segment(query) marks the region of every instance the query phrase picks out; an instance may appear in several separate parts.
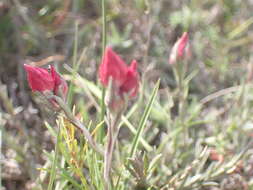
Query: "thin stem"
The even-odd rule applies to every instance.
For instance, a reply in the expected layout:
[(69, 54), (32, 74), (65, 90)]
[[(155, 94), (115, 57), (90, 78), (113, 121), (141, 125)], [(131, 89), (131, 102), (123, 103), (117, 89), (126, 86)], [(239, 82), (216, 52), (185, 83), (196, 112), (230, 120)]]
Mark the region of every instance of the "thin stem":
[[(185, 114), (186, 107), (185, 109), (186, 103), (186, 95), (187, 89), (185, 83), (185, 77), (187, 69), (187, 61), (185, 61), (181, 60), (176, 63), (174, 68), (173, 69), (174, 76), (176, 80), (177, 84), (178, 102), (178, 112), (179, 126), (183, 131), (184, 139), (184, 143), (185, 145), (188, 138), (188, 130), (186, 125), (185, 124)], [(181, 135), (178, 133), (176, 133), (173, 143), (174, 150), (177, 150), (178, 144), (178, 135)]]
[[(73, 57), (73, 65), (74, 73), (73, 71), (71, 78), (72, 76), (71, 80), (73, 81), (75, 75), (78, 69), (77, 57), (78, 45), (78, 22), (76, 22), (75, 25), (75, 36), (74, 40)], [(71, 82), (69, 87), (67, 101), (70, 106), (72, 103), (73, 95), (74, 87), (73, 82)]]
[[(102, 59), (105, 51), (107, 41), (106, 30), (107, 28), (106, 23), (107, 25), (106, 20), (106, 3), (105, 1), (107, 0), (102, 0), (102, 29), (103, 27), (102, 32)], [(104, 121), (105, 111), (105, 101), (104, 103), (105, 97), (105, 89), (103, 86), (102, 92), (102, 96), (100, 104), (101, 106), (101, 110), (100, 121)], [(104, 135), (103, 127), (101, 127), (101, 129), (99, 131), (99, 139), (101, 142)]]
[[(104, 120), (105, 113), (106, 109), (105, 108), (105, 101), (104, 103), (105, 99), (105, 93), (106, 91), (104, 87), (103, 86), (102, 92), (102, 96), (100, 104), (101, 109), (100, 118), (100, 122), (103, 122)], [(103, 126), (99, 129), (98, 133), (99, 137), (100, 138), (98, 138), (101, 143), (104, 136), (104, 130)], [(105, 124), (101, 124), (103, 125)]]
[(176, 70), (178, 77), (178, 87), (179, 103), (179, 116), (181, 120), (182, 123), (183, 121), (183, 117), (184, 107), (183, 109), (184, 101), (184, 86), (183, 82), (184, 78), (184, 74), (183, 67), (184, 67), (183, 63), (177, 63), (176, 66)]
[(107, 134), (107, 143), (106, 148), (104, 154), (104, 164), (105, 162), (104, 171), (104, 177), (106, 188), (108, 190), (110, 187), (110, 172), (112, 168), (112, 161), (114, 149), (118, 134), (119, 130), (118, 126), (122, 113), (123, 112), (119, 112), (116, 116), (110, 113), (108, 113), (108, 125), (109, 123)]
[(116, 87), (114, 82), (113, 81), (112, 77), (110, 77), (108, 86), (108, 90), (105, 98), (106, 100), (106, 104), (108, 107), (107, 117), (108, 125), (107, 134), (107, 138), (104, 155), (104, 175), (105, 189), (108, 190), (110, 189), (110, 184), (111, 186), (110, 179), (110, 174), (112, 167), (112, 161), (115, 144), (116, 143), (119, 130), (119, 123), (122, 115), (126, 107), (127, 103), (127, 96), (124, 96), (123, 101), (123, 107), (118, 105), (117, 110), (115, 110), (110, 106), (115, 103), (115, 99), (117, 102), (117, 96), (115, 93), (115, 89)]
[(106, 46), (107, 39), (106, 32), (107, 27), (106, 24), (106, 3), (105, 1), (107, 0), (102, 0), (102, 20), (103, 26), (102, 41), (102, 49), (103, 53), (104, 53)]

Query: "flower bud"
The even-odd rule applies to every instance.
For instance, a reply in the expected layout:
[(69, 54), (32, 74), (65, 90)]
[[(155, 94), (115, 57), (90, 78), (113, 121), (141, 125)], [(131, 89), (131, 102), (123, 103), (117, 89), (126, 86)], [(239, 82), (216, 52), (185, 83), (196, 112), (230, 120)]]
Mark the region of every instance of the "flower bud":
[(174, 64), (179, 60), (185, 59), (189, 54), (190, 53), (189, 50), (189, 36), (187, 32), (184, 32), (183, 34), (177, 41), (174, 45), (171, 52), (170, 56), (169, 61), (170, 64)]
[(27, 77), (29, 85), (32, 90), (32, 91), (36, 91), (40, 92), (46, 96), (51, 93), (64, 99), (65, 100), (67, 94), (68, 88), (66, 81), (56, 72), (54, 67), (52, 66), (49, 67), (49, 71), (48, 69), (32, 66), (25, 64), (24, 67), (27, 73)]
[[(103, 85), (103, 86), (108, 87), (108, 90), (111, 96), (115, 98), (111, 98), (108, 105), (113, 105), (113, 110), (118, 106), (121, 108), (125, 101), (125, 96), (132, 97), (136, 96), (139, 86), (138, 81), (139, 83), (139, 76), (137, 70), (137, 61), (133, 60), (130, 66), (127, 66), (123, 60), (109, 47), (107, 47), (104, 54), (102, 61), (99, 68), (99, 76), (100, 80)], [(111, 83), (111, 85), (108, 84)]]

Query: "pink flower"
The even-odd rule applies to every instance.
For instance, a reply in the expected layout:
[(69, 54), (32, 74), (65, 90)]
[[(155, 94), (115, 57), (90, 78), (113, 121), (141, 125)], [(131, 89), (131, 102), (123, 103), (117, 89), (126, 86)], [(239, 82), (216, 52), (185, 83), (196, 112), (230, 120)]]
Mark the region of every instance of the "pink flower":
[(117, 94), (121, 96), (126, 93), (133, 97), (136, 95), (139, 87), (138, 80), (139, 82), (139, 78), (137, 70), (137, 61), (133, 60), (130, 66), (128, 67), (122, 59), (109, 47), (107, 47), (104, 54), (99, 70), (99, 75), (101, 82), (104, 86), (108, 86), (109, 81), (110, 77), (111, 77), (114, 84), (116, 85), (117, 89)]
[(184, 32), (183, 34), (177, 41), (174, 45), (171, 52), (169, 60), (169, 63), (172, 64), (176, 63), (177, 61), (183, 59), (189, 55), (189, 36), (187, 32)]
[(30, 87), (33, 91), (38, 91), (42, 93), (51, 92), (55, 95), (59, 96), (65, 99), (66, 95), (67, 95), (68, 87), (66, 81), (56, 72), (54, 67), (50, 66), (49, 70), (44, 68), (36, 67), (25, 64), (24, 66), (27, 73), (28, 82)]

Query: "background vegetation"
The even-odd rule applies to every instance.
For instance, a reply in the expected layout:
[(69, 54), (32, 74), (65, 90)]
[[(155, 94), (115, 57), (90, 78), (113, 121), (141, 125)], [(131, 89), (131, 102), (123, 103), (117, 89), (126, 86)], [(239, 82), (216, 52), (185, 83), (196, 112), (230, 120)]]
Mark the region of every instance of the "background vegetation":
[[(106, 0), (107, 43), (129, 63), (133, 58), (139, 62), (138, 69), (141, 76), (141, 86), (138, 98), (128, 103), (129, 107), (121, 121), (121, 126), (113, 163), (117, 170), (113, 171), (112, 180), (115, 189), (207, 189), (236, 190), (253, 189), (253, 149), (252, 145), (253, 125), (252, 115), (253, 95), (252, 83), (253, 71), (252, 63), (253, 39), (253, 0), (179, 0), (175, 1), (163, 0)], [(0, 5), (0, 121), (2, 146), (1, 163), (2, 190), (28, 190), (53, 189), (57, 190), (84, 189), (104, 189), (102, 158), (87, 146), (84, 138), (62, 115), (58, 115), (47, 108), (42, 100), (32, 94), (28, 86), (23, 66), (24, 63), (40, 66), (45, 66), (50, 63), (55, 65), (68, 81), (69, 87), (68, 103), (76, 116), (89, 128), (97, 142), (104, 144), (106, 140), (105, 136), (106, 126), (101, 123), (100, 107), (101, 91), (97, 72), (102, 53), (102, 20), (101, 1), (95, 0), (38, 0), (34, 1), (20, 0), (1, 0)], [(188, 66), (187, 76), (184, 81), (185, 103), (183, 114), (177, 110), (181, 100), (177, 97), (178, 89), (171, 65), (167, 63), (172, 46), (185, 30), (189, 32), (191, 56)], [(140, 143), (136, 153), (130, 158), (130, 153), (138, 126), (145, 127), (139, 137)], [(146, 121), (143, 125), (139, 124), (152, 93), (155, 97)], [(160, 78), (160, 85), (157, 92), (155, 85)]]

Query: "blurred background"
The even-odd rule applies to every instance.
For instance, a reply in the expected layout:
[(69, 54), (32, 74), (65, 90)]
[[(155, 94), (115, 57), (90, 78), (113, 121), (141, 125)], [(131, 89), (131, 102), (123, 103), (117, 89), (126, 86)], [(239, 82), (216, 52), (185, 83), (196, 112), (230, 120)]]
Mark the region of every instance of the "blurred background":
[[(179, 0), (175, 1), (163, 0), (107, 0), (107, 43), (129, 64), (133, 58), (139, 62), (138, 69), (150, 92), (158, 78), (162, 78), (159, 94), (161, 105), (168, 106), (163, 89), (168, 88), (171, 92), (176, 86), (171, 66), (168, 61), (172, 46), (185, 30), (189, 32), (191, 57), (189, 63), (189, 73), (196, 73), (189, 85), (189, 91), (190, 113), (197, 113), (193, 118), (208, 119), (208, 123), (196, 125), (196, 130), (205, 131), (199, 136), (210, 137), (206, 143), (210, 143), (224, 153), (228, 150), (240, 150), (247, 135), (251, 134), (252, 124), (252, 107), (253, 94), (249, 92), (245, 101), (240, 101), (244, 97), (239, 92), (234, 99), (230, 94), (236, 92), (236, 85), (252, 83), (253, 73), (253, 0)], [(37, 66), (46, 66), (52, 63), (69, 81), (71, 80), (70, 69), (77, 61), (79, 65), (78, 73), (87, 80), (98, 83), (97, 75), (97, 69), (101, 59), (102, 49), (102, 29), (101, 2), (97, 0), (0, 0), (0, 126), (2, 133), (2, 157), (1, 170), (2, 186), (7, 190), (36, 189), (39, 178), (43, 175), (39, 169), (45, 164), (47, 159), (42, 152), (53, 150), (55, 138), (51, 136), (44, 124), (44, 119), (54, 126), (55, 115), (43, 108), (43, 104), (34, 98), (28, 86), (23, 66), (25, 63)], [(87, 100), (87, 95), (79, 88), (74, 88), (71, 105), (76, 104), (76, 109), (81, 111), (85, 122), (92, 120), (97, 123), (96, 113), (98, 110), (92, 101)], [(151, 136), (149, 141), (151, 145), (159, 144), (166, 122), (163, 115), (154, 114), (150, 120), (157, 130)], [(229, 94), (223, 99), (205, 99), (209, 94), (226, 89), (220, 94)], [(203, 110), (197, 109), (196, 102), (201, 102), (205, 105)], [(243, 182), (250, 181), (248, 176), (241, 175)], [(123, 138), (128, 132), (122, 131), (119, 138)], [(172, 105), (171, 119), (176, 113)]]

